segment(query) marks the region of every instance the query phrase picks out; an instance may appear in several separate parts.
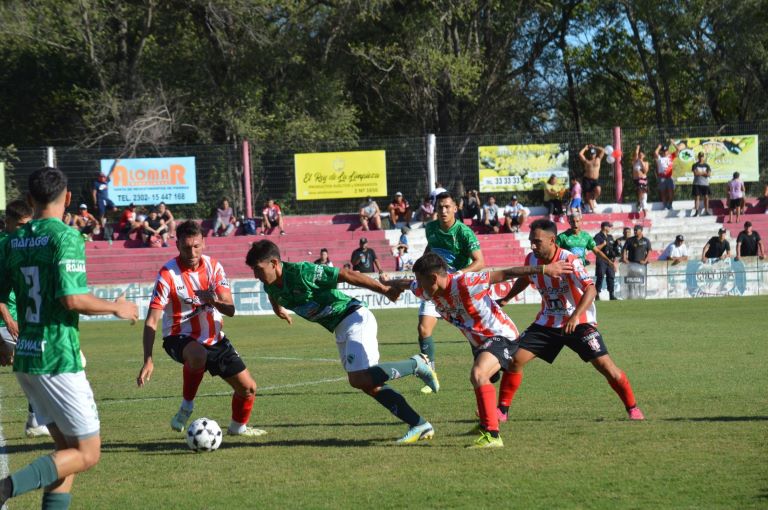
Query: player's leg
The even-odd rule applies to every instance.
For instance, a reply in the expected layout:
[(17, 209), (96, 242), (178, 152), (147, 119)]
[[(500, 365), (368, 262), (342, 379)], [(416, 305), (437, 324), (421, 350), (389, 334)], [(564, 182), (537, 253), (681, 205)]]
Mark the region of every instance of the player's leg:
[(30, 402), (28, 402), (28, 414), (25, 426), (25, 435), (30, 438), (46, 436), (51, 436), (50, 432), (45, 424), (40, 423), (34, 410)]
[(496, 405), (496, 392), (495, 387), (491, 382), (491, 377), (503, 367), (495, 355), (487, 349), (477, 352), (470, 376), (470, 381), (473, 386), (480, 418), (480, 436), (474, 443), (474, 447), (502, 447), (503, 443), (499, 435), (499, 422)]
[[(439, 315), (433, 303), (426, 301), (421, 301), (419, 309), (419, 314), (417, 330), (418, 336), (419, 348), (421, 353), (427, 356), (433, 370), (436, 370), (435, 359), (435, 342), (433, 336), (433, 332), (438, 321)], [(421, 393), (430, 393), (431, 389), (427, 385), (421, 389)]]
[(183, 431), (194, 409), (194, 400), (205, 372), (208, 352), (206, 348), (190, 337), (181, 335), (176, 335), (164, 338), (163, 347), (171, 358), (183, 365), (182, 402), (178, 411), (171, 420), (171, 429), (178, 431)]
[(243, 361), (228, 339), (225, 338), (207, 350), (208, 354), (207, 367), (212, 376), (221, 376), (234, 390), (231, 403), (231, 421), (226, 432), (231, 435), (261, 436), (267, 433), (266, 431), (248, 426), (251, 414), (254, 406), (257, 386), (255, 381), (246, 367)]

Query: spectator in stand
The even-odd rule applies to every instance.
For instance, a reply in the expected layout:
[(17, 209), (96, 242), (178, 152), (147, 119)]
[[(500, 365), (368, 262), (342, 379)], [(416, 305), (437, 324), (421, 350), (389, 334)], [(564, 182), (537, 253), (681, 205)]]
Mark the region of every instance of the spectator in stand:
[(361, 207), (359, 214), (361, 226), (364, 231), (369, 231), (373, 226), (377, 229), (381, 229), (381, 219), (379, 205), (371, 197), (367, 197), (365, 202)]
[(150, 211), (148, 216), (143, 223), (142, 237), (145, 247), (150, 247), (157, 238), (161, 239), (162, 247), (167, 247), (168, 231), (164, 221), (159, 216), (157, 210), (153, 208)]
[(475, 222), (482, 221), (481, 202), (477, 190), (469, 190), (465, 194), (461, 220), (469, 219)]
[(569, 251), (573, 254), (581, 259), (583, 265), (588, 265), (589, 263), (586, 258), (588, 251), (592, 251), (598, 260), (602, 259), (611, 266), (613, 263), (601, 250), (597, 249), (594, 239), (589, 233), (581, 230), (582, 218), (581, 214), (572, 214), (568, 216), (570, 228), (564, 232), (560, 233), (555, 239), (557, 246)]
[(493, 195), (488, 198), (488, 203), (483, 206), (483, 222), (487, 229), (492, 229), (494, 233), (498, 233), (500, 229), (499, 212), (499, 208)]
[(97, 217), (101, 227), (104, 227), (106, 219), (106, 214), (107, 210), (112, 211), (118, 210), (113, 201), (109, 199), (108, 192), (108, 184), (110, 180), (105, 174), (101, 173), (92, 183), (92, 199), (98, 213)]
[(582, 189), (581, 184), (578, 178), (573, 178), (571, 181), (570, 197), (570, 201), (568, 207), (568, 215), (578, 214), (581, 215), (582, 209)]
[(401, 235), (399, 239), (399, 244), (403, 244), (407, 246), (409, 245), (409, 242), (408, 235), (410, 231), (410, 228), (406, 227), (402, 227), (401, 230)]
[[(671, 210), (673, 204), (675, 188), (674, 180), (672, 174), (675, 155), (669, 155), (669, 147), (666, 145), (658, 145), (654, 153), (656, 160), (656, 168), (659, 185), (660, 195), (664, 206), (667, 210)], [(670, 146), (672, 145), (670, 140)]]
[(596, 290), (596, 295), (595, 300), (599, 300), (599, 295), (602, 288), (603, 279), (605, 279), (610, 300), (618, 300), (614, 293), (615, 271), (618, 264), (617, 259), (621, 254), (617, 249), (616, 243), (610, 233), (613, 226), (608, 220), (601, 223), (601, 230), (594, 236), (595, 248), (601, 251), (611, 263), (600, 257), (596, 258), (596, 278), (595, 282)]
[(389, 216), (392, 228), (396, 228), (396, 224), (401, 221), (404, 221), (409, 228), (412, 212), (409, 204), (401, 192), (397, 191), (393, 200), (388, 206)]
[[(436, 198), (438, 195), (447, 191), (439, 182), (435, 182), (435, 189), (429, 193), (429, 200), (432, 202), (433, 210), (436, 206)], [(436, 220), (436, 216), (432, 218)]]
[(671, 265), (677, 265), (688, 260), (688, 249), (684, 242), (684, 236), (680, 234), (676, 236), (675, 241), (668, 245), (658, 259), (660, 261), (671, 261)]
[(368, 242), (367, 238), (363, 237), (359, 239), (359, 247), (353, 251), (350, 260), (352, 269), (364, 273), (383, 272), (377, 258), (375, 251), (368, 247)]
[(73, 216), (70, 212), (66, 211), (65, 211), (62, 217), (62, 221), (65, 225), (70, 226), (74, 225), (73, 224)]
[(622, 254), (622, 262), (626, 264), (629, 263), (636, 263), (644, 265), (647, 265), (650, 252), (651, 252), (652, 248), (650, 240), (644, 237), (644, 230), (642, 225), (634, 225), (634, 232), (635, 235), (627, 240), (623, 247)]
[(408, 246), (400, 243), (397, 247), (396, 264), (396, 271), (410, 271), (412, 268), (415, 262), (412, 258), (408, 253)]
[(734, 172), (732, 180), (727, 184), (729, 201), (728, 208), (728, 219), (727, 223), (731, 223), (734, 209), (736, 213), (736, 223), (740, 222), (740, 217), (744, 204), (745, 187), (743, 182), (740, 178), (739, 172)]
[(119, 233), (127, 236), (132, 232), (142, 227), (143, 222), (138, 221), (134, 203), (130, 203), (122, 213), (118, 225)]
[(556, 174), (552, 174), (544, 186), (544, 205), (548, 207), (548, 213), (550, 221), (556, 221), (554, 216), (558, 216), (560, 223), (564, 222), (563, 213), (563, 197), (565, 193), (565, 189), (558, 183)]
[(269, 199), (262, 211), (262, 231), (260, 235), (266, 235), (268, 228), (270, 235), (276, 227), (280, 230), (280, 235), (285, 235), (283, 215), (280, 207), (273, 199)]
[(631, 234), (632, 230), (628, 227), (625, 227), (623, 230), (622, 236), (615, 240), (618, 254), (620, 259), (624, 247), (627, 241), (631, 238)]
[(645, 155), (641, 150), (639, 143), (636, 147), (633, 158), (632, 173), (637, 193), (638, 205), (638, 213), (645, 215), (648, 209), (647, 201), (648, 181), (649, 164), (645, 159)]
[(235, 229), (237, 225), (236, 218), (233, 210), (230, 206), (229, 202), (227, 198), (223, 198), (214, 218), (213, 235), (214, 237), (223, 236), (225, 237), (230, 235)]
[(435, 215), (433, 202), (431, 200), (427, 195), (424, 199), (418, 210), (417, 214), (418, 220), (425, 224), (428, 222), (433, 220)]
[(583, 167), (583, 186), (584, 198), (589, 208), (590, 212), (596, 212), (597, 200), (601, 194), (601, 188), (599, 182), (600, 165), (605, 154), (604, 149), (596, 147), (592, 144), (587, 144), (579, 153), (579, 158)]
[(343, 265), (343, 269), (352, 269), (352, 267), (350, 263), (346, 263)]
[(93, 241), (92, 236), (100, 234), (100, 224), (94, 216), (88, 212), (87, 205), (82, 203), (79, 207), (79, 214), (74, 217), (73, 222), (73, 227), (79, 231), (87, 241)]
[(159, 217), (164, 221), (166, 226), (168, 230), (168, 237), (171, 239), (175, 239), (176, 224), (175, 219), (173, 215), (164, 202), (160, 202), (156, 207)]
[(510, 202), (505, 207), (503, 213), (504, 217), (502, 219), (503, 226), (511, 233), (518, 232), (521, 226), (523, 226), (528, 215), (528, 209), (518, 202), (518, 198), (516, 195), (512, 195)]
[[(699, 152), (697, 158), (697, 162), (692, 165), (693, 179), (692, 194), (694, 198), (694, 209), (693, 216), (697, 216), (700, 214), (704, 216), (709, 214), (709, 204), (710, 186), (709, 179), (711, 175), (711, 167), (705, 161), (705, 153)], [(700, 213), (699, 204), (703, 196), (703, 209)]]
[(327, 266), (330, 267), (334, 267), (332, 262), (329, 258), (329, 256), (327, 248), (321, 248), (320, 253), (320, 257), (314, 261), (314, 264)]
[(740, 232), (737, 238), (736, 251), (736, 255), (735, 260), (738, 260), (742, 257), (758, 256), (760, 260), (764, 260), (764, 247), (759, 233), (753, 230), (751, 221), (747, 221), (744, 225), (744, 230)]
[(763, 206), (764, 210), (764, 214), (768, 214), (768, 184), (766, 184), (764, 190), (763, 195), (760, 199), (759, 201)]
[(728, 231), (724, 228), (720, 228), (718, 232), (718, 236), (713, 236), (705, 245), (702, 251), (702, 262), (714, 262), (725, 259), (730, 257), (730, 246), (729, 241), (725, 238)]

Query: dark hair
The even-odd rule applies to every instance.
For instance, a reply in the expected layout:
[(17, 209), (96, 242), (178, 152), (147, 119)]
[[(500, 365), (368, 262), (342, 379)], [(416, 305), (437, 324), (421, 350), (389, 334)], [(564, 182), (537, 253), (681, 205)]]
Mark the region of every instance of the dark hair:
[(279, 248), (274, 242), (267, 240), (260, 240), (252, 244), (246, 256), (246, 265), (252, 267), (261, 262), (275, 258), (276, 259), (281, 260)]
[(542, 218), (534, 221), (530, 224), (530, 231), (532, 232), (539, 229), (549, 232), (556, 236), (557, 236), (557, 224), (548, 219)]
[(447, 199), (445, 198), (450, 199), (455, 203), (456, 203), (456, 201), (450, 192), (446, 191), (438, 194), (435, 198), (435, 204), (437, 204), (440, 200)]
[(6, 205), (6, 217), (13, 220), (17, 221), (23, 218), (32, 216), (34, 211), (31, 207), (26, 201), (19, 199), (12, 201)]
[[(191, 237), (202, 236), (202, 229), (199, 223), (193, 220), (187, 220), (179, 225), (176, 230), (176, 235), (178, 240), (182, 240)], [(153, 209), (149, 212), (158, 212)]]
[(433, 252), (428, 252), (418, 259), (415, 263), (412, 269), (414, 273), (421, 275), (438, 274), (446, 274), (448, 267), (445, 261), (440, 256)]
[(30, 175), (28, 181), (28, 186), (29, 194), (35, 202), (41, 205), (47, 205), (57, 199), (67, 188), (67, 178), (60, 169), (53, 167), (44, 167), (37, 170)]
[(326, 252), (326, 253), (328, 252), (327, 248), (321, 248), (320, 252), (323, 253), (321, 252)]

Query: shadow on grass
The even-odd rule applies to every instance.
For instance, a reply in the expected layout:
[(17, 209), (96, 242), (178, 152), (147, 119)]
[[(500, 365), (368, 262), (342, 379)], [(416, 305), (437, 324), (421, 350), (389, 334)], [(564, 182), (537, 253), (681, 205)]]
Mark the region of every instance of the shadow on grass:
[(28, 444), (12, 445), (6, 444), (3, 453), (8, 454), (20, 453), (27, 452), (52, 452), (54, 449), (54, 443), (50, 440), (48, 441), (32, 444)]
[[(311, 439), (277, 440), (272, 441), (259, 439), (237, 441), (226, 438), (218, 449), (222, 450), (240, 448), (285, 447), (298, 447), (303, 446), (336, 448), (351, 447), (361, 447), (384, 446), (394, 441), (390, 438), (360, 439)], [(178, 440), (166, 441), (133, 442), (119, 443), (104, 443), (101, 450), (105, 453), (120, 453), (134, 451), (150, 455), (177, 455), (194, 453), (187, 446), (182, 436)]]
[(667, 421), (682, 422), (686, 421), (697, 422), (739, 422), (762, 421), (768, 421), (768, 416), (714, 416), (710, 417), (679, 417), (662, 419), (662, 421)]
[[(381, 342), (380, 345), (414, 345), (418, 346), (418, 340), (414, 340), (412, 341), (401, 341), (403, 342), (389, 341)], [(463, 339), (457, 340), (439, 340), (435, 343), (442, 344), (467, 344), (467, 340)]]

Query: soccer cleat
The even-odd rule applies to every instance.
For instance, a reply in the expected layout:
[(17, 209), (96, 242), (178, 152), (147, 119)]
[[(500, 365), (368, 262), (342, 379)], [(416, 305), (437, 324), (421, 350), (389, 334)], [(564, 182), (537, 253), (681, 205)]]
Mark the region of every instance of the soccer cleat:
[(496, 412), (499, 423), (504, 423), (508, 421), (508, 413), (506, 413), (502, 412), (499, 408), (496, 408)]
[(475, 440), (473, 444), (468, 447), (470, 448), (499, 448), (504, 446), (503, 440), (499, 437), (493, 437), (488, 431), (482, 431), (480, 437)]
[[(430, 365), (428, 357), (422, 353), (411, 357), (411, 359), (415, 360), (417, 365), (414, 373), (435, 393), (439, 391), (440, 385), (436, 374)], [(422, 388), (422, 392), (426, 392)]]
[(644, 414), (642, 412), (639, 408), (635, 406), (627, 410), (628, 414), (628, 417), (630, 420), (639, 421), (645, 420)]
[(43, 425), (33, 426), (27, 425), (25, 428), (25, 435), (29, 438), (34, 438), (38, 437), (51, 436), (50, 432), (47, 427), (48, 426)]
[(244, 430), (233, 430), (228, 428), (227, 435), (239, 436), (256, 437), (266, 435), (267, 431), (249, 426), (246, 426)]
[(193, 410), (185, 410), (184, 408), (180, 408), (176, 415), (172, 418), (171, 423), (171, 428), (176, 431), (180, 432), (184, 431), (187, 422), (191, 416)]
[(425, 386), (420, 389), (421, 393), (425, 394), (429, 394), (433, 393), (433, 392), (432, 388), (428, 386)]
[(434, 430), (432, 426), (428, 421), (423, 424), (411, 427), (405, 435), (397, 441), (397, 444), (412, 444), (422, 440), (428, 440), (434, 438)]

